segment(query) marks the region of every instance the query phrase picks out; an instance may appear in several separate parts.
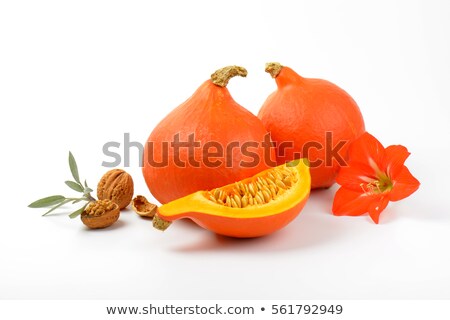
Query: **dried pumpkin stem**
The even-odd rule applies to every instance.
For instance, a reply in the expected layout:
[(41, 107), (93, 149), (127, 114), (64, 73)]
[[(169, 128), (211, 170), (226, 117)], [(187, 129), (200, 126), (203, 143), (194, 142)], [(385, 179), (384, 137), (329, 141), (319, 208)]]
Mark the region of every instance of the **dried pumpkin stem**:
[(247, 71), (245, 68), (238, 66), (228, 66), (214, 72), (211, 76), (211, 79), (214, 84), (219, 86), (222, 87), (226, 87), (228, 83), (228, 82), (232, 77), (239, 76), (246, 77), (247, 75)]
[(172, 222), (164, 220), (157, 214), (155, 214), (153, 218), (153, 227), (161, 231), (165, 231), (171, 224)]
[(268, 62), (270, 63), (266, 63), (265, 72), (269, 73), (272, 77), (272, 78), (276, 78), (280, 72), (283, 67), (280, 63), (276, 62)]

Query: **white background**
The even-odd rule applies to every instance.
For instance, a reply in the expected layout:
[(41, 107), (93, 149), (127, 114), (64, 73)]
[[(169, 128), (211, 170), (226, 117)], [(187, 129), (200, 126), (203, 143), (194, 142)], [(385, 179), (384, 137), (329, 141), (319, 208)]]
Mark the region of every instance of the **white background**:
[[(270, 299), (450, 298), (449, 138), (450, 134), (450, 47), (449, 2), (443, 1), (98, 1), (3, 1), (0, 5), (0, 97), (2, 149), (1, 153), (0, 298), (57, 299)], [(294, 69), (303, 76), (324, 78), (336, 83), (350, 93), (358, 103), (365, 117), (367, 129), (385, 145), (404, 144), (412, 154), (406, 165), (422, 183), (418, 192), (401, 202), (392, 204), (383, 212), (379, 226), (372, 223), (369, 217), (336, 217), (329, 213), (336, 188), (314, 192), (300, 216), (286, 228), (270, 236), (258, 239), (240, 240), (217, 236), (188, 222), (175, 223), (164, 233), (154, 230), (149, 220), (141, 219), (130, 210), (123, 212), (118, 223), (106, 230), (90, 231), (78, 220), (69, 220), (69, 207), (52, 216), (41, 217), (42, 210), (26, 208), (31, 201), (53, 194), (75, 195), (62, 183), (70, 178), (66, 155), (70, 149), (77, 159), (81, 176), (94, 185), (107, 170), (100, 164), (108, 159), (102, 153), (102, 145), (109, 141), (123, 142), (124, 133), (129, 132), (132, 140), (143, 143), (155, 125), (175, 107), (184, 101), (215, 69), (232, 64), (246, 66), (249, 77), (230, 80), (229, 89), (236, 101), (255, 113), (276, 84), (263, 69), (267, 61), (278, 61)], [(127, 168), (134, 178), (136, 193), (151, 197), (142, 177), (136, 150), (132, 150), (131, 167)]]

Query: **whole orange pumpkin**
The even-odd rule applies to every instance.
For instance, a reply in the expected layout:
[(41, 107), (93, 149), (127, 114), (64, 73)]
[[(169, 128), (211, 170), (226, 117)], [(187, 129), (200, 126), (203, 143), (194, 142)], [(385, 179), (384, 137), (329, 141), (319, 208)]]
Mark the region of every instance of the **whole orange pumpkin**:
[(281, 164), (300, 157), (307, 157), (310, 162), (311, 188), (324, 188), (329, 187), (335, 182), (335, 178), (340, 167), (346, 164), (348, 144), (365, 132), (364, 120), (357, 104), (349, 94), (336, 85), (326, 80), (306, 78), (302, 77), (290, 68), (276, 63), (268, 63), (265, 70), (275, 79), (278, 89), (267, 98), (259, 112), (258, 116), (262, 121), (277, 146), (277, 163)]
[(189, 99), (175, 109), (160, 122), (151, 133), (145, 145), (143, 163), (143, 174), (148, 187), (155, 198), (163, 204), (200, 190), (207, 190), (235, 182), (247, 178), (275, 165), (275, 151), (270, 146), (270, 138), (261, 121), (254, 115), (234, 101), (226, 87), (229, 79), (235, 75), (246, 76), (247, 72), (243, 67), (231, 66), (219, 70), (212, 74), (211, 79), (204, 82)]

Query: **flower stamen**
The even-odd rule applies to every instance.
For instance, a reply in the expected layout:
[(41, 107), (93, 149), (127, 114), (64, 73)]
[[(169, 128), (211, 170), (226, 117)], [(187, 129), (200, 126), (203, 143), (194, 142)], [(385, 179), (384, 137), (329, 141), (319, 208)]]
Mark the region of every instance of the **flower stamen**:
[(365, 184), (364, 183), (360, 183), (360, 186), (363, 192), (365, 193), (369, 192), (365, 189)]
[(380, 182), (379, 180), (375, 180), (366, 184), (360, 182), (360, 186), (363, 192), (364, 193), (370, 195), (380, 194), (386, 191), (388, 191), (392, 189), (392, 184), (390, 181), (386, 181)]
[(380, 183), (377, 179), (375, 182), (374, 180), (374, 185), (376, 186), (378, 193), (382, 193), (382, 190), (380, 188)]

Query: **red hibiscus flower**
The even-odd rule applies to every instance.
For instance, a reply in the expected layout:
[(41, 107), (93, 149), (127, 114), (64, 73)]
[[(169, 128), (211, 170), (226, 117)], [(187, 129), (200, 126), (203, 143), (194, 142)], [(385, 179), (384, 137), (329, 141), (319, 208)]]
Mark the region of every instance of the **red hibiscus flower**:
[(352, 143), (349, 148), (349, 158), (347, 167), (342, 167), (336, 179), (337, 183), (341, 185), (340, 189), (336, 192), (332, 210), (334, 215), (339, 215), (358, 216), (368, 212), (374, 222), (378, 223), (380, 214), (386, 207), (390, 201), (397, 201), (406, 198), (417, 190), (420, 184), (418, 180), (414, 178), (404, 163), (407, 158), (410, 154), (404, 146), (398, 145), (394, 145), (384, 148), (380, 142), (374, 137), (368, 133), (364, 133), (363, 135)]

